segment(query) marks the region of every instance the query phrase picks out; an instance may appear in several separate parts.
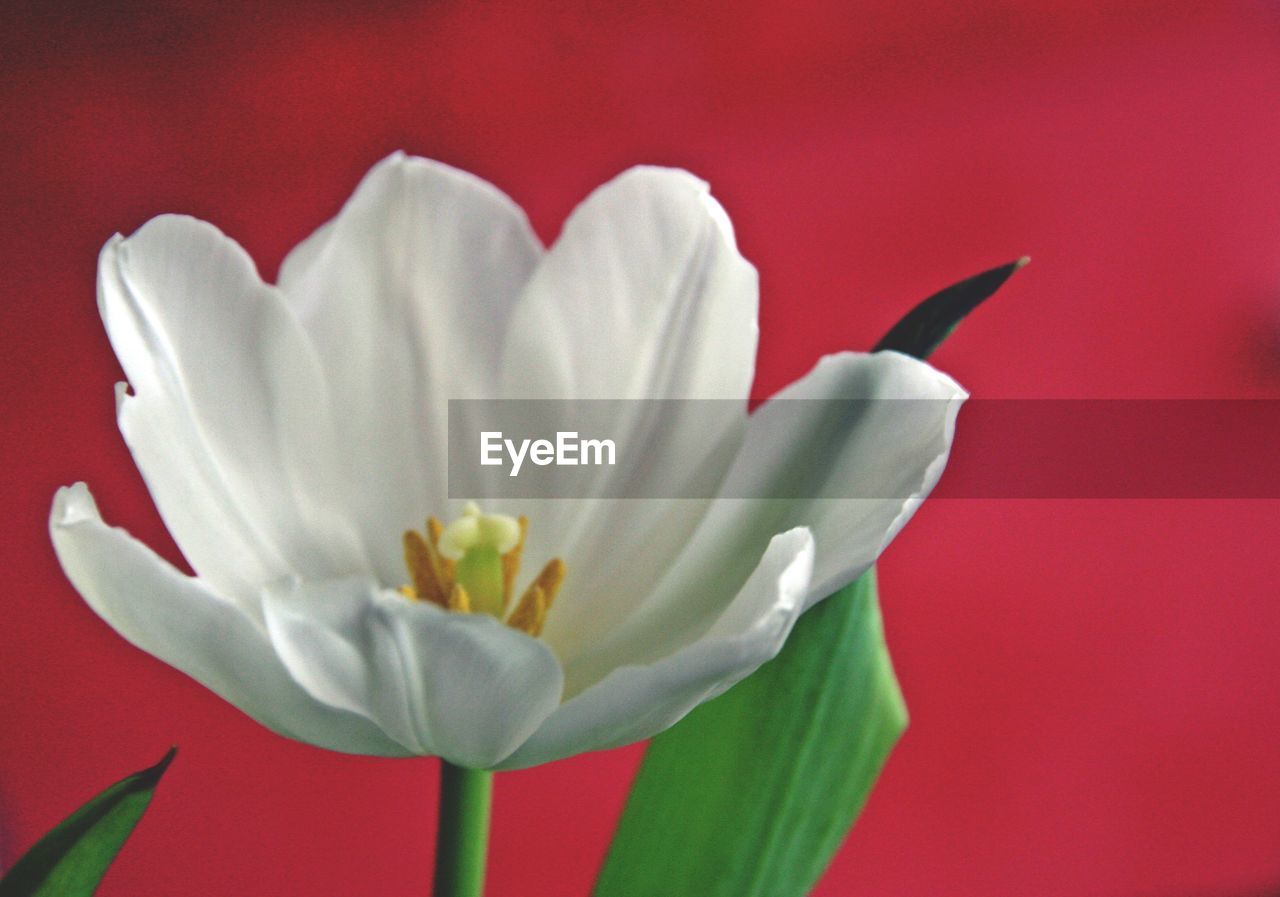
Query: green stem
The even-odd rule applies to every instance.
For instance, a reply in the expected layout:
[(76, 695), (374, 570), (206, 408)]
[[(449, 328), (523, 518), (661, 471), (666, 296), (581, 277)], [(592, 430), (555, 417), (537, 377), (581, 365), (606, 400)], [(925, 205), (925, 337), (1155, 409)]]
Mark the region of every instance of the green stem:
[(483, 897), (492, 787), (492, 772), (459, 767), (442, 760), (440, 766), (440, 788), (433, 897)]

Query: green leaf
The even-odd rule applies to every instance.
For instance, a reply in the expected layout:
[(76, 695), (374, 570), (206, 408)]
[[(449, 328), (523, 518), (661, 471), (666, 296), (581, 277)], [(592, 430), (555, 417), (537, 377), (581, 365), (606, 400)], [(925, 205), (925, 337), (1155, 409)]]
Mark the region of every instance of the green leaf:
[(874, 347), (873, 351), (893, 350), (922, 359), (928, 357), (954, 330), (963, 319), (980, 304), (991, 296), (1017, 271), (1031, 261), (1027, 256), (1015, 261), (986, 271), (946, 288), (923, 301), (902, 318)]
[(175, 755), (177, 749), (171, 749), (158, 764), (115, 783), (82, 806), (48, 833), (23, 856), (0, 882), (0, 897), (90, 897), (148, 806), (156, 786)]
[[(858, 815), (888, 755), (906, 725), (907, 714), (884, 642), (874, 570), (805, 613), (777, 657), (724, 695), (694, 710), (684, 720), (651, 741), (596, 885), (595, 897), (659, 894), (670, 897), (799, 897), (812, 888)], [(966, 315), (998, 290), (1028, 259), (1024, 258), (969, 278), (930, 297), (902, 318), (875, 347), (927, 359)]]
[(865, 802), (889, 752), (906, 725), (907, 715), (883, 638), (873, 570), (803, 615), (779, 656), (719, 698), (701, 706), (650, 744), (594, 892), (596, 897), (660, 894), (664, 897), (785, 897), (805, 894), (818, 879)]

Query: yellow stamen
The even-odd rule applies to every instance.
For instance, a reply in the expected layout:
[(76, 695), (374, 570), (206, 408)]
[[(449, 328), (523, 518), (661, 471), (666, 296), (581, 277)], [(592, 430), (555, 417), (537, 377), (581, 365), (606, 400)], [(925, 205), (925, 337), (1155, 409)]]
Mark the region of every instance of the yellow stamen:
[(538, 585), (533, 585), (525, 593), (515, 610), (507, 621), (509, 626), (522, 631), (536, 638), (540, 635), (545, 624), (547, 612), (549, 608), (546, 594)]
[(455, 574), (456, 562), (440, 555), (438, 548), (441, 536), (445, 528), (439, 519), (432, 516), (427, 519), (427, 532), (429, 537), (427, 543), (431, 551), (432, 561), (438, 576), (442, 584), (453, 583)]
[(405, 564), (409, 572), (414, 597), (442, 606), (446, 605), (446, 589), (438, 577), (432, 548), (418, 531), (410, 530), (404, 533), (403, 540)]
[(449, 594), (446, 605), (448, 610), (463, 613), (471, 613), (471, 607), (470, 599), (467, 592), (463, 586), (455, 583), (452, 588)]
[(546, 596), (548, 610), (553, 603), (564, 580), (567, 570), (566, 566), (560, 558), (554, 558), (546, 564), (529, 589), (537, 587), (542, 589)]
[(560, 559), (556, 558), (549, 562), (526, 590), (516, 607), (508, 619), (508, 625), (535, 637), (541, 634), (548, 614), (566, 574), (566, 567)]

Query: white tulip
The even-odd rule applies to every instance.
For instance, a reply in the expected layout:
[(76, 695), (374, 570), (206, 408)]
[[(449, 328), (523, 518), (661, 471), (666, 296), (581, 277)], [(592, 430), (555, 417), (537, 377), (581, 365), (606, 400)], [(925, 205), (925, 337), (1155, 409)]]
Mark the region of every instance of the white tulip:
[[(291, 252), (274, 287), (261, 281), (247, 253), (210, 224), (167, 215), (105, 245), (99, 264), (99, 310), (129, 383), (117, 389), (119, 425), (169, 530), (197, 575), (188, 577), (119, 528), (105, 525), (84, 483), (59, 490), (50, 516), (53, 542), (64, 571), (94, 610), (135, 645), (183, 671), (276, 732), (330, 749), (371, 755), (438, 755), (462, 767), (517, 768), (644, 739), (666, 728), (776, 655), (801, 611), (865, 572), (935, 484), (947, 458), (963, 389), (926, 364), (895, 353), (830, 355), (780, 395), (784, 398), (926, 398), (903, 411), (884, 401), (843, 426), (779, 427), (768, 402), (747, 417), (757, 338), (757, 272), (738, 252), (729, 220), (702, 181), (676, 169), (634, 168), (594, 192), (574, 213), (551, 249), (541, 247), (521, 210), (494, 186), (448, 166), (397, 154), (374, 167), (338, 216)], [(446, 495), (445, 456), (448, 398), (734, 399), (736, 412), (720, 422), (637, 417), (628, 432), (643, 438), (654, 464), (596, 468), (604, 476), (651, 478), (686, 470), (688, 493), (722, 498), (668, 500), (524, 500), (465, 509)], [(742, 500), (799, 464), (824, 470), (834, 496), (855, 494), (859, 483), (901, 498)]]

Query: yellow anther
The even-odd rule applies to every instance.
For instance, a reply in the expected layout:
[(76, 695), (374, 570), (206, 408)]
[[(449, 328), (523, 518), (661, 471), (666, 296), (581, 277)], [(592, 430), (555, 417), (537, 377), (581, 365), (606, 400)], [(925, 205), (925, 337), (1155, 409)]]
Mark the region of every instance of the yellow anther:
[(427, 518), (427, 528), (430, 539), (433, 544), (438, 544), (441, 535), (444, 529), (444, 524), (437, 518), (432, 516)]
[(438, 547), (440, 540), (445, 528), (439, 519), (434, 517), (427, 518), (427, 530), (428, 536), (427, 543), (430, 549), (434, 565), (441, 583), (452, 583), (455, 572), (455, 561), (443, 557), (439, 554)]
[(538, 585), (533, 585), (525, 593), (515, 610), (507, 621), (509, 626), (535, 637), (540, 635), (545, 624), (547, 612), (549, 608), (546, 594)]
[(548, 614), (566, 574), (566, 567), (560, 559), (556, 558), (549, 562), (526, 590), (516, 607), (508, 619), (508, 625), (535, 637), (541, 634)]
[(471, 613), (471, 604), (469, 596), (465, 588), (459, 584), (454, 584), (448, 596), (446, 606), (448, 610), (463, 613)]
[(564, 580), (567, 570), (566, 566), (560, 558), (554, 558), (546, 564), (529, 588), (539, 587), (546, 594), (546, 603), (549, 610), (553, 603)]
[(421, 534), (413, 530), (405, 531), (403, 542), (405, 563), (409, 573), (413, 596), (445, 607), (447, 594), (445, 584), (440, 580), (438, 569), (433, 557), (433, 548)]

